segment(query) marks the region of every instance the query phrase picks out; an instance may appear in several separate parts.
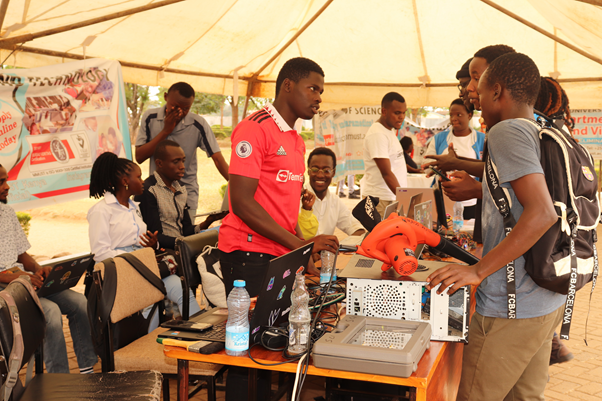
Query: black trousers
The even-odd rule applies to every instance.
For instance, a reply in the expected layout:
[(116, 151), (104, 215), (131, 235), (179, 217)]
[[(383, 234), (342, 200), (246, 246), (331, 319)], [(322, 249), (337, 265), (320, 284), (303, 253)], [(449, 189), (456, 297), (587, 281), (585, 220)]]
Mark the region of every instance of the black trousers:
[[(260, 253), (240, 251), (234, 251), (230, 253), (221, 252), (220, 263), (225, 285), (226, 293), (229, 294), (233, 287), (234, 280), (245, 280), (246, 284), (246, 288), (250, 296), (255, 298), (259, 293), (266, 273), (268, 269), (270, 260), (276, 257), (265, 253)], [(248, 369), (233, 366), (228, 369), (226, 385), (226, 401), (239, 401), (248, 399)], [(271, 382), (271, 371), (267, 370), (258, 370), (257, 396), (256, 400), (266, 400), (270, 398)]]

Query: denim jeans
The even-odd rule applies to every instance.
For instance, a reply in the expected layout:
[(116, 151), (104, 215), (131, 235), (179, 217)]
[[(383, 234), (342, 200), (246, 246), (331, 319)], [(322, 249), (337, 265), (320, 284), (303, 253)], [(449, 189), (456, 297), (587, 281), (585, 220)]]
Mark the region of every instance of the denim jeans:
[(80, 369), (92, 367), (98, 360), (93, 347), (87, 311), (87, 299), (81, 294), (68, 289), (39, 299), (45, 314), (46, 324), (46, 334), (44, 340), (44, 362), (48, 373), (69, 373), (69, 366), (65, 339), (63, 334), (62, 315), (67, 316), (74, 349)]
[[(174, 274), (166, 277), (162, 280), (165, 286), (167, 292), (166, 297), (167, 298), (178, 305), (180, 313), (182, 313), (183, 299), (183, 293), (181, 281), (179, 276)], [(191, 290), (189, 288), (189, 316), (193, 315), (201, 310), (197, 301)], [(159, 326), (159, 317), (157, 312), (155, 312), (149, 325), (149, 333)], [(146, 318), (152, 307), (152, 305), (144, 309), (143, 316)]]

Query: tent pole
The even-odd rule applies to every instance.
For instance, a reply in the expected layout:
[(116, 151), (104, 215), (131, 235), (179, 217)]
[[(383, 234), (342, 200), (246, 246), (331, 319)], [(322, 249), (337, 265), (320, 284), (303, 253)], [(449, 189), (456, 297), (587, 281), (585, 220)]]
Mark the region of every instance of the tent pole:
[[(114, 19), (130, 15), (149, 10), (183, 1), (185, 0), (164, 0), (156, 3), (153, 3), (123, 11), (118, 12), (95, 18), (88, 20), (75, 23), (34, 33), (27, 34), (5, 39), (0, 39), (0, 45), (5, 46), (9, 46), (56, 34), (103, 22)], [(8, 6), (8, 0), (4, 0), (2, 2), (2, 8), (6, 2)], [(0, 12), (3, 10), (0, 7)]]
[(256, 80), (252, 79), (248, 82), (247, 89), (247, 91), (242, 115), (241, 120), (245, 118), (247, 114), (248, 106), (250, 99), (250, 98), (252, 91), (252, 87), (255, 81)]
[(602, 65), (602, 59), (594, 56), (584, 51), (562, 39), (555, 35), (549, 33), (536, 25), (532, 23), (512, 12), (498, 5), (494, 2), (490, 0), (481, 0), (481, 1), (516, 20), (546, 36), (570, 49), (587, 58), (597, 63)]
[(602, 0), (576, 0), (578, 1), (589, 4), (602, 7)]
[(0, 5), (0, 31), (1, 31), (5, 17), (9, 3), (10, 0), (2, 0), (1, 4)]

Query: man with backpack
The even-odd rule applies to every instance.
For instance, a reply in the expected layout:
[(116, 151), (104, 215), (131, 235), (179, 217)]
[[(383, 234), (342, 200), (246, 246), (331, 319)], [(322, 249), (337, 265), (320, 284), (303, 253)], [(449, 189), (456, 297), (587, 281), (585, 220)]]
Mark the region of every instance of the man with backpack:
[[(540, 83), (539, 71), (531, 59), (523, 54), (511, 53), (499, 57), (491, 63), (479, 81), (478, 90), (483, 116), (489, 129), (488, 146), (492, 169), (486, 169), (486, 174), (495, 171), (488, 179), (491, 185), (483, 185), (483, 258), (475, 266), (448, 265), (429, 276), (429, 289), (441, 284), (439, 294), (449, 287), (449, 294), (466, 285), (477, 285), (476, 308), (469, 329), (469, 341), (464, 351), (462, 375), (457, 400), (502, 400), (509, 396), (513, 399), (542, 399), (547, 380), (552, 337), (555, 329), (561, 322), (566, 296), (539, 286), (525, 270), (525, 254), (558, 220), (540, 161), (541, 154), (538, 127), (533, 122), (533, 106), (538, 95)], [(516, 223), (513, 229), (507, 229), (491, 193), (501, 188), (508, 199), (509, 214), (506, 219), (513, 219)], [(544, 259), (549, 255), (538, 255)]]

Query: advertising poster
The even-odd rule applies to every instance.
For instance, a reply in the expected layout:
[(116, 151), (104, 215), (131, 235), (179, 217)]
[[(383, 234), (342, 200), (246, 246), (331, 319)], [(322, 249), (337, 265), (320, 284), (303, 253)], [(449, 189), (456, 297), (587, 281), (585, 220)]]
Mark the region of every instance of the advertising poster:
[(121, 70), (119, 62), (99, 59), (89, 59), (81, 61), (31, 69), (4, 69), (0, 75), (0, 163), (8, 172), (10, 191), (8, 202), (16, 211), (88, 197), (91, 165), (99, 154), (110, 151), (121, 157), (132, 158)]
[(589, 109), (585, 110), (581, 109), (571, 110), (571, 115), (575, 120), (575, 126), (573, 129), (573, 136), (580, 141), (578, 142), (585, 147), (591, 154), (595, 160), (602, 160), (602, 110), (598, 109)]
[[(336, 174), (332, 180), (336, 182), (348, 174), (364, 174), (365, 170), (363, 156), (363, 141), (366, 133), (372, 124), (380, 118), (381, 112), (380, 106), (364, 106), (360, 107), (351, 107), (335, 110), (320, 111), (313, 120), (315, 147), (327, 147), (333, 150), (337, 157)], [(418, 126), (406, 118), (401, 128), (397, 133), (398, 140), (405, 136), (412, 137), (414, 144), (414, 160), (426, 150), (426, 144), (431, 137), (445, 128), (426, 128)]]

